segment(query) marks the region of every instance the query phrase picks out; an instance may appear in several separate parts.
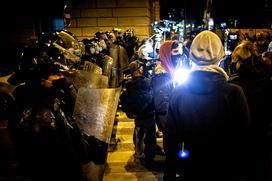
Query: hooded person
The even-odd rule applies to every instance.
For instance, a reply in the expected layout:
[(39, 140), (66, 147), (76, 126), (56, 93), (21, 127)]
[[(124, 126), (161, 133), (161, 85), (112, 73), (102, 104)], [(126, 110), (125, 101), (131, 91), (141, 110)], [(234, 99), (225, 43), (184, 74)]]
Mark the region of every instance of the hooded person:
[[(177, 55), (178, 57), (182, 55), (182, 49), (180, 45), (182, 45), (177, 41), (171, 40), (167, 40), (160, 46), (159, 55), (159, 61), (157, 66), (155, 70), (155, 73), (159, 73), (163, 72), (164, 73), (168, 73), (172, 76), (173, 75), (179, 60), (177, 60)], [(181, 62), (181, 59), (180, 60)]]
[(206, 30), (199, 33), (193, 40), (190, 50), (190, 57), (194, 64), (188, 80), (184, 83), (178, 86), (173, 90), (170, 98), (167, 118), (163, 142), (166, 157), (164, 175), (164, 181), (175, 180), (177, 174), (185, 180), (227, 180), (237, 180), (245, 178), (246, 163), (248, 150), (247, 149), (248, 143), (247, 138), (250, 122), (250, 118), (247, 101), (241, 87), (231, 84), (227, 82), (227, 75), (222, 68), (218, 67), (220, 61), (224, 56), (224, 49), (220, 39), (215, 33)]
[(227, 79), (228, 79), (228, 77), (226, 73), (223, 69), (218, 66), (220, 62), (225, 56), (224, 48), (220, 39), (216, 34), (210, 31), (204, 31), (197, 35), (193, 41), (190, 50), (190, 58), (193, 63), (193, 70), (201, 70), (206, 71), (217, 72), (221, 74)]
[(175, 40), (167, 40), (160, 46), (159, 55), (159, 60), (155, 68), (155, 74), (152, 78), (151, 83), (153, 90), (155, 109), (156, 120), (158, 129), (157, 134), (160, 138), (162, 134), (163, 134), (167, 115), (168, 103), (169, 97), (174, 86), (174, 79), (175, 70), (182, 67), (189, 68), (189, 63), (185, 57), (183, 53), (181, 43)]
[(249, 41), (242, 41), (234, 50), (232, 56), (232, 62), (235, 66), (237, 72), (229, 77), (229, 82), (238, 85), (242, 87), (245, 93), (248, 103), (251, 115), (252, 123), (252, 129), (253, 137), (255, 145), (258, 149), (254, 151), (255, 154), (260, 156), (254, 157), (251, 159), (252, 167), (250, 172), (252, 180), (256, 180), (260, 181), (267, 180), (272, 177), (271, 172), (272, 161), (271, 154), (272, 156), (271, 139), (272, 131), (271, 127), (272, 123), (271, 109), (272, 103), (272, 97), (271, 93), (272, 91), (271, 70), (268, 63), (263, 60), (258, 52), (255, 44)]

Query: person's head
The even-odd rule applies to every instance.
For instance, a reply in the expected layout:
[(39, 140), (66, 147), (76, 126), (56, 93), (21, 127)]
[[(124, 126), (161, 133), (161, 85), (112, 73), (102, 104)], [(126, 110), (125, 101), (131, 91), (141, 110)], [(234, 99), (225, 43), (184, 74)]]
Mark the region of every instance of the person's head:
[(265, 52), (267, 51), (268, 43), (269, 45), (269, 40), (270, 36), (268, 32), (264, 31), (257, 33), (256, 38), (256, 43), (258, 48), (260, 52), (260, 53)]
[(131, 75), (135, 77), (136, 76), (141, 76), (143, 73), (143, 68), (141, 64), (137, 61), (133, 61), (129, 64), (128, 68), (131, 74)]
[(180, 61), (180, 57), (183, 53), (183, 48), (182, 43), (177, 40), (174, 40), (174, 41), (171, 48), (171, 60), (174, 67), (176, 68), (178, 64), (178, 61)]
[(198, 66), (206, 66), (214, 64), (214, 65), (218, 65), (225, 55), (224, 47), (223, 46), (221, 40), (218, 36), (218, 35), (209, 30), (205, 30), (201, 32), (194, 38), (192, 43), (190, 47), (190, 59)]
[(247, 40), (243, 40), (238, 46), (236, 46), (233, 52), (231, 57), (232, 59), (232, 63), (236, 64), (236, 69), (240, 69), (239, 68), (241, 65), (242, 64), (251, 57), (257, 57), (259, 55), (257, 46), (253, 43)]
[(153, 46), (154, 41), (153, 40), (152, 38), (144, 38), (141, 42), (142, 45), (146, 45)]
[(269, 66), (270, 62), (269, 61), (264, 59), (261, 54), (259, 54), (258, 50), (255, 44), (249, 41), (242, 41), (234, 50), (233, 54), (232, 55), (232, 62), (234, 66), (233, 65), (235, 71), (241, 76), (249, 78), (266, 77), (270, 75), (269, 70)]
[(260, 45), (267, 43), (269, 40), (269, 36), (268, 32), (262, 31), (263, 32), (259, 32), (256, 34), (256, 38), (257, 44), (261, 44)]
[(134, 35), (134, 30), (130, 28), (128, 29), (124, 32), (124, 37), (133, 37)]
[(172, 59), (174, 56), (182, 54), (182, 47), (178, 40), (168, 40), (164, 42), (160, 47), (159, 53), (161, 64), (166, 71), (172, 74), (174, 72), (175, 66), (172, 61)]
[(267, 65), (268, 66), (272, 68), (272, 52), (263, 52), (262, 55), (262, 59)]
[(98, 40), (98, 43), (101, 48), (103, 49), (107, 49), (106, 39), (107, 41), (108, 39), (108, 38), (105, 32), (96, 32), (95, 34), (95, 38), (99, 39)]
[(122, 38), (123, 34), (122, 36), (122, 30), (119, 28), (113, 28), (112, 31), (114, 34), (116, 38)]
[(111, 47), (116, 40), (116, 37), (114, 33), (112, 32), (106, 32), (108, 40), (107, 38), (106, 43), (109, 48), (110, 47)]
[(174, 40), (171, 47), (171, 56), (179, 55), (183, 53), (183, 51), (182, 47), (183, 47), (181, 43), (179, 41), (175, 40)]
[(44, 63), (39, 66), (39, 69), (38, 69), (41, 82), (39, 83), (45, 87), (50, 88), (57, 85), (54, 85), (54, 81), (55, 83), (56, 81), (64, 78), (64, 76), (61, 72), (57, 65), (56, 65), (49, 63)]

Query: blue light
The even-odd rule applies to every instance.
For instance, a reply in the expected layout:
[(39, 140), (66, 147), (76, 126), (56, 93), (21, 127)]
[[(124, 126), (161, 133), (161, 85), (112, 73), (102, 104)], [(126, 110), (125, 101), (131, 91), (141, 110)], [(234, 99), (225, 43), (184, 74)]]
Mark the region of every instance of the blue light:
[(184, 149), (183, 149), (178, 152), (178, 156), (179, 158), (183, 158), (184, 159), (189, 157), (189, 151)]
[(53, 26), (54, 30), (63, 30), (64, 28), (64, 20), (59, 18), (55, 18), (57, 19), (53, 19)]

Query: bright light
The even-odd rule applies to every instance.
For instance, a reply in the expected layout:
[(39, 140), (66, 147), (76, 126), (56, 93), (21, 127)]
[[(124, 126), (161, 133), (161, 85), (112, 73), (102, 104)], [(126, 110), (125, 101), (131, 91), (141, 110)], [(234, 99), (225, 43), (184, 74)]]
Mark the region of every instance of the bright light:
[(190, 70), (185, 68), (179, 68), (181, 69), (176, 69), (176, 71), (175, 71), (173, 79), (174, 83), (179, 85), (182, 84), (187, 81), (188, 78), (190, 73)]
[(189, 151), (185, 149), (184, 150), (185, 144), (183, 141), (181, 144), (181, 148), (179, 152), (178, 151), (178, 156), (179, 158), (183, 158), (184, 159), (189, 157)]
[(214, 21), (213, 18), (209, 18), (209, 28), (208, 26), (209, 30), (213, 29), (214, 25)]
[(178, 152), (178, 156), (179, 158), (183, 158), (184, 159), (189, 157), (189, 151), (184, 149), (183, 149)]

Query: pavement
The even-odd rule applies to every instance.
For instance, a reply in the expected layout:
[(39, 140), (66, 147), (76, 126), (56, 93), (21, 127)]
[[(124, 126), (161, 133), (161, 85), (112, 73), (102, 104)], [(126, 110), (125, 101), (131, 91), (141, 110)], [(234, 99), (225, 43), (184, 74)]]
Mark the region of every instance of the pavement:
[(109, 148), (110, 149), (107, 156), (107, 160), (104, 174), (103, 181), (117, 181), (115, 180), (122, 181), (162, 181), (163, 173), (163, 166), (165, 157), (162, 151), (162, 138), (157, 138), (157, 143), (158, 151), (155, 157), (153, 165), (147, 165), (139, 160), (135, 160), (133, 156), (134, 152), (133, 136), (134, 124), (134, 120), (126, 117), (125, 113), (117, 111), (118, 116), (114, 126), (112, 137), (112, 141)]

